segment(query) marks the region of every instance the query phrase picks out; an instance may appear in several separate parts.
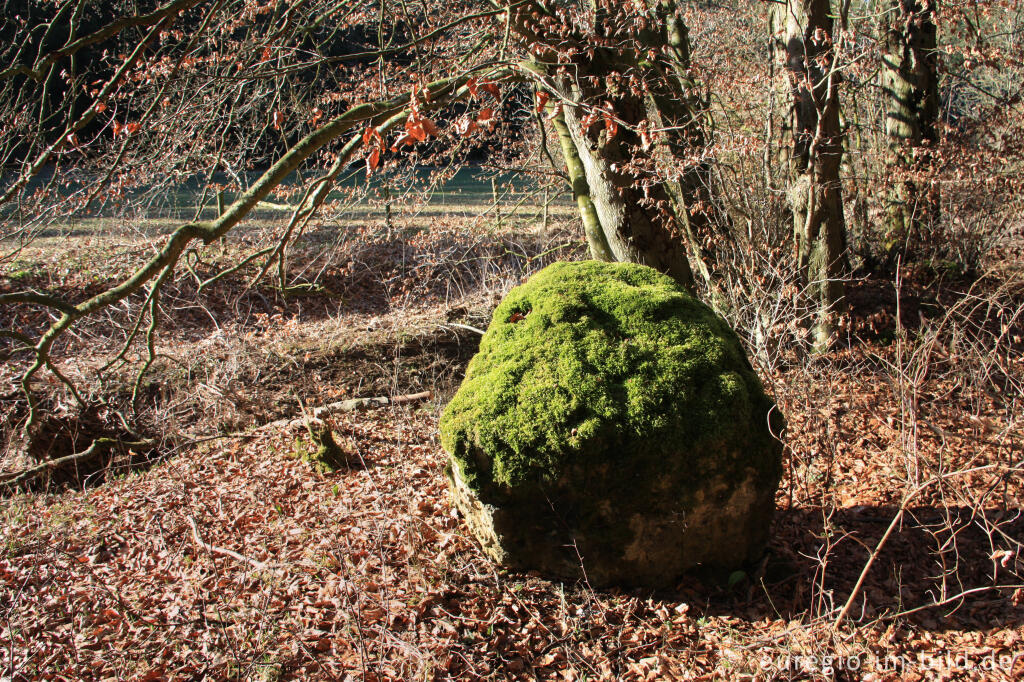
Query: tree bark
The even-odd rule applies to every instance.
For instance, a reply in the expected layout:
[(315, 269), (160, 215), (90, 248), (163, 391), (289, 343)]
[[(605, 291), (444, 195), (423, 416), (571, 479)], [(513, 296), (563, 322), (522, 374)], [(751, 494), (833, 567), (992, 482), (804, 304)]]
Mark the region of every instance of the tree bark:
[[(592, 0), (592, 26), (548, 46), (545, 33), (526, 13), (511, 16), (511, 28), (529, 45), (536, 58), (527, 67), (540, 78), (539, 86), (555, 95), (550, 106), (562, 109), (553, 119), (593, 257), (600, 259), (643, 263), (663, 271), (690, 289), (694, 283), (691, 257), (705, 280), (711, 282), (715, 268), (702, 244), (709, 241), (724, 213), (715, 197), (705, 150), (709, 138), (696, 85), (689, 71), (690, 48), (687, 33), (675, 0), (649, 0), (642, 10), (606, 0)], [(636, 30), (637, 18), (642, 18), (645, 28)]]
[(812, 329), (815, 347), (821, 349), (827, 346), (834, 330), (834, 318), (841, 312), (845, 291), (844, 281), (849, 271), (846, 249), (846, 233), (840, 177), (843, 148), (843, 135), (840, 123), (839, 88), (840, 78), (832, 43), (834, 21), (829, 0), (788, 0), (774, 6), (771, 17), (771, 30), (781, 74), (789, 94), (788, 111), (783, 116), (781, 139), (789, 180), (788, 196), (800, 276), (816, 300), (819, 308)]
[(665, 131), (660, 144), (665, 156), (679, 167), (678, 174), (666, 183), (675, 211), (685, 230), (691, 260), (709, 289), (714, 292), (715, 283), (721, 276), (722, 265), (716, 255), (723, 240), (729, 238), (730, 220), (714, 189), (711, 164), (707, 161), (705, 151), (711, 142), (712, 128), (704, 116), (710, 104), (700, 99), (698, 85), (691, 71), (689, 34), (675, 0), (659, 0), (655, 10), (661, 30), (656, 42), (665, 44), (663, 59), (648, 65), (655, 76), (649, 83), (649, 115), (659, 129)]
[(879, 80), (885, 103), (885, 130), (889, 143), (888, 166), (892, 180), (886, 200), (885, 250), (891, 255), (923, 225), (938, 219), (940, 211), (938, 190), (918, 177), (932, 165), (931, 149), (937, 140), (938, 99), (936, 27), (934, 21), (934, 0), (889, 0), (887, 13), (883, 16), (884, 50)]
[(585, 168), (569, 128), (565, 121), (564, 113), (557, 112), (552, 121), (556, 130), (569, 178), (574, 198), (577, 203), (584, 229), (593, 260), (615, 261), (616, 257), (609, 243), (592, 198)]
[[(613, 139), (606, 129), (597, 133), (583, 130), (585, 114), (573, 107), (566, 107), (563, 112), (565, 126), (583, 170), (588, 196), (600, 226), (600, 234), (590, 239), (592, 252), (599, 249), (602, 234), (614, 261), (646, 264), (668, 274), (688, 288), (693, 287), (693, 274), (689, 264), (683, 227), (678, 219), (665, 183), (647, 178), (630, 170), (629, 165), (636, 162), (630, 149), (643, 144), (635, 132), (622, 125)], [(636, 123), (643, 117), (643, 102), (616, 98), (613, 105), (617, 117)], [(575, 95), (581, 94), (573, 83), (566, 88)]]

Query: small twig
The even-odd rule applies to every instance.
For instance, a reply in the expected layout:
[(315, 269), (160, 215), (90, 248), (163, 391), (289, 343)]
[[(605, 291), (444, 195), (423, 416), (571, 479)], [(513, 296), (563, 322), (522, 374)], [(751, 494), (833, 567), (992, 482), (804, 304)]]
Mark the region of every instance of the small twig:
[(200, 283), (197, 289), (197, 293), (202, 291), (210, 285), (246, 267), (247, 265), (263, 256), (272, 252), (276, 247), (270, 246), (251, 254), (234, 265), (223, 270)]
[(198, 528), (192, 516), (187, 517), (191, 529), (194, 542), (201, 548), (211, 553), (223, 555), (241, 562), (246, 563), (261, 571), (270, 571), (267, 565), (232, 550), (212, 545), (203, 541), (199, 534)]
[(962, 600), (971, 595), (992, 591), (1018, 589), (1024, 588), (1023, 584), (1001, 584), (995, 585), (982, 586), (964, 590), (956, 594), (937, 601), (879, 618), (879, 621), (890, 621), (929, 609), (938, 608)]
[(904, 497), (897, 512), (863, 568), (845, 604), (833, 622), (833, 628), (838, 629), (842, 622), (847, 616), (863, 585), (870, 570), (880, 554), (882, 549), (896, 528), (900, 524), (911, 501), (920, 493), (932, 485), (948, 478), (993, 468), (993, 465), (984, 465), (978, 467), (950, 472), (936, 476), (915, 488)]
[(486, 333), (485, 331), (473, 326), (459, 323), (449, 323), (444, 326), (460, 328), (470, 331), (474, 332), (480, 335), (484, 335)]

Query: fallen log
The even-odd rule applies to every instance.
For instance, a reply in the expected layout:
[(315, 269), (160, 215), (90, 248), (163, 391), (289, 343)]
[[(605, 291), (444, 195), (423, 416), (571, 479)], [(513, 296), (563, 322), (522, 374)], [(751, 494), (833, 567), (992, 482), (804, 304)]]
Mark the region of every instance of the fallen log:
[(258, 427), (255, 431), (261, 431), (276, 428), (285, 427), (290, 428), (304, 425), (308, 419), (322, 419), (333, 414), (371, 408), (408, 403), (432, 399), (432, 391), (425, 391), (419, 393), (409, 394), (391, 397), (383, 396), (358, 398), (335, 402), (308, 410), (303, 416), (296, 418), (285, 418), (273, 421)]

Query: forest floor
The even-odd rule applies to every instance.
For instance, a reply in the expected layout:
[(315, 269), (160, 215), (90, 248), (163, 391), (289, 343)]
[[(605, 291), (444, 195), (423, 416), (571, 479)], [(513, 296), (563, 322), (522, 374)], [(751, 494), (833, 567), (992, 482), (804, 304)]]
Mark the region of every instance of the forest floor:
[[(1024, 420), (1024, 268), (1008, 255), (971, 280), (907, 270), (899, 281), (859, 278), (850, 284), (852, 308), (844, 338), (829, 355), (802, 355), (795, 343), (761, 347), (747, 334), (754, 363), (787, 418), (785, 471), (767, 561), (730, 585), (683, 579), (672, 591), (603, 590), (497, 569), (484, 556), (449, 503), (437, 430), (439, 412), (457, 387), (489, 313), (507, 290), (551, 261), (584, 257), (577, 235), (563, 226), (490, 231), (434, 220), (300, 247), (290, 262), (319, 288), (286, 299), (270, 286), (245, 287), (252, 273), (240, 272), (196, 293), (196, 283), (246, 244), (241, 241), (197, 255), (166, 292), (158, 359), (140, 383), (135, 408), (128, 405), (138, 363), (112, 368), (100, 382), (94, 371), (117, 353), (137, 304), (88, 323), (60, 352), (63, 372), (109, 405), (83, 414), (47, 374), (38, 383), (51, 414), (27, 455), (8, 447), (0, 472), (82, 450), (94, 436), (118, 433), (120, 411), (153, 446), (119, 451), (0, 498), (0, 679), (338, 679), (371, 680), (416, 679), (1020, 679), (1024, 674)], [(0, 293), (30, 286), (79, 300), (128, 271), (147, 252), (137, 241), (96, 237), (32, 247), (0, 279)], [(353, 397), (406, 395), (427, 391), (430, 400), (335, 414), (329, 418), (348, 463), (334, 473), (320, 470), (301, 456), (312, 446), (300, 418), (302, 410)], [(0, 413), (8, 439), (25, 418), (13, 364), (0, 367)], [(26, 316), (27, 328), (46, 321)]]

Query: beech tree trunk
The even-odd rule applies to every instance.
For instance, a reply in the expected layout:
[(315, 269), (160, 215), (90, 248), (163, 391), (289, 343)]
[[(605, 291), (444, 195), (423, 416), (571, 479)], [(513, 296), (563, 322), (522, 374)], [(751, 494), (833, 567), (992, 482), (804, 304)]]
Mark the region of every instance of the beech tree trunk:
[(689, 34), (676, 0), (660, 0), (654, 10), (664, 31), (656, 37), (664, 44), (665, 63), (653, 67), (659, 76), (650, 82), (649, 117), (659, 129), (665, 131), (659, 149), (670, 167), (674, 160), (680, 167), (678, 175), (668, 180), (667, 185), (677, 216), (684, 227), (691, 260), (704, 281), (713, 292), (715, 283), (721, 276), (722, 265), (716, 257), (722, 240), (729, 238), (730, 220), (714, 189), (711, 165), (703, 152), (710, 143), (713, 130), (705, 115), (711, 104), (699, 97), (699, 86), (691, 73)]
[(782, 117), (781, 144), (789, 180), (788, 197), (800, 276), (818, 302), (819, 310), (812, 328), (815, 346), (820, 349), (827, 346), (834, 330), (834, 318), (841, 312), (845, 291), (844, 281), (848, 274), (847, 247), (840, 174), (843, 151), (842, 129), (840, 124), (839, 75), (832, 47), (833, 25), (830, 0), (787, 0), (774, 6), (771, 16), (771, 30), (777, 60), (788, 96), (788, 106)]
[[(703, 105), (689, 71), (690, 45), (676, 0), (647, 0), (644, 29), (636, 32), (633, 21), (622, 20), (638, 10), (607, 0), (593, 0), (593, 33), (573, 36), (575, 52), (567, 49), (565, 43), (546, 53), (535, 46), (544, 42), (544, 35), (532, 31), (531, 21), (513, 18), (512, 28), (533, 47), (538, 58), (528, 66), (541, 78), (542, 86), (554, 94), (550, 105), (564, 158), (594, 259), (639, 262), (665, 272), (690, 289), (695, 281), (691, 261), (709, 284), (716, 270), (703, 244), (710, 241), (725, 217), (714, 195), (710, 167), (702, 158), (709, 136), (704, 122)], [(628, 78), (638, 76), (646, 88), (627, 85)], [(566, 67), (565, 52), (570, 52), (570, 68)]]
[[(597, 258), (646, 264), (670, 275), (686, 287), (693, 287), (693, 274), (688, 260), (684, 227), (678, 219), (666, 183), (658, 181), (646, 181), (626, 168), (634, 160), (631, 148), (642, 145), (638, 134), (622, 125), (613, 138), (607, 130), (583, 131), (585, 114), (572, 107), (565, 107), (562, 113), (564, 132), (560, 131), (563, 154), (570, 165), (574, 156), (583, 174), (572, 178), (578, 203), (583, 194), (593, 209), (589, 216), (584, 209), (586, 230), (592, 253)], [(642, 100), (618, 97), (614, 103), (616, 117), (637, 122), (643, 119), (645, 111)], [(567, 98), (578, 99), (581, 93), (574, 83), (566, 83)]]
[(937, 140), (938, 100), (936, 27), (934, 21), (934, 0), (889, 0), (886, 13), (883, 17), (884, 51), (879, 79), (885, 102), (885, 129), (890, 148), (888, 164), (893, 180), (888, 191), (886, 211), (886, 249), (891, 255), (923, 225), (938, 219), (940, 211), (938, 190), (917, 177), (932, 164), (932, 146)]

